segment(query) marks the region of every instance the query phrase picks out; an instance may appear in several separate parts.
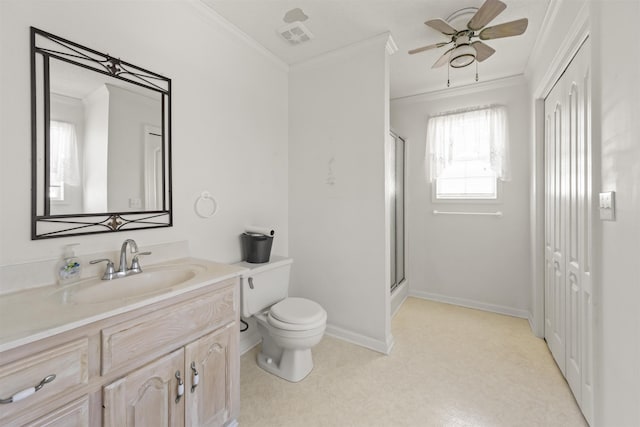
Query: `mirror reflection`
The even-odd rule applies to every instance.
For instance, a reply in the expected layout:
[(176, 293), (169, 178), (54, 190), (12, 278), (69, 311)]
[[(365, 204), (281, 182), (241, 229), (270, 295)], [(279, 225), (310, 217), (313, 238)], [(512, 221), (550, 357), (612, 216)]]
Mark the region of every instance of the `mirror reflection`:
[(50, 66), (50, 125), (49, 164), (49, 195), (51, 215), (85, 213), (153, 211), (161, 208), (162, 182), (161, 152), (162, 148), (162, 106), (160, 93), (57, 60), (52, 60)]

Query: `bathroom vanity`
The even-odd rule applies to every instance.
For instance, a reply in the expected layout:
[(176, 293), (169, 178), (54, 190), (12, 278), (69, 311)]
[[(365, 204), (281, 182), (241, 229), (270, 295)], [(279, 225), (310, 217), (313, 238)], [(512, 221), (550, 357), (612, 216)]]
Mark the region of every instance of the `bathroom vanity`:
[[(212, 426), (235, 425), (239, 410), (239, 273), (240, 267), (187, 258), (147, 269), (134, 281), (126, 282), (127, 278), (110, 281), (90, 280), (65, 287), (49, 286), (2, 296), (0, 302), (0, 398), (6, 403), (0, 404), (0, 425), (111, 426)], [(162, 281), (166, 278), (166, 286), (153, 287), (148, 280)], [(127, 291), (129, 285), (144, 291)], [(111, 285), (115, 291), (111, 294), (107, 291)]]

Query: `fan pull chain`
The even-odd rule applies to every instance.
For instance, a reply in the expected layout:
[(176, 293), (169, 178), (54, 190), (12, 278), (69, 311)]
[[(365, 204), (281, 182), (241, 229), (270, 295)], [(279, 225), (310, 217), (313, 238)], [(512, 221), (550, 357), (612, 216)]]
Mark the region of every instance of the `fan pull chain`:
[(475, 81), (478, 82), (479, 78), (478, 77), (478, 62), (477, 60), (475, 61), (476, 69)]
[(447, 86), (449, 89), (450, 85), (450, 64), (451, 63), (447, 62)]

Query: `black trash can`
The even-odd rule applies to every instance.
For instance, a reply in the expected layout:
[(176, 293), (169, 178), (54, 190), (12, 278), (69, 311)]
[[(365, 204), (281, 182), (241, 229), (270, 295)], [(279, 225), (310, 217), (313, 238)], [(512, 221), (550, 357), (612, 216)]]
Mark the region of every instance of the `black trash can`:
[(245, 232), (241, 236), (244, 255), (245, 260), (250, 263), (264, 263), (269, 262), (272, 244), (273, 240), (273, 236), (269, 236), (258, 233)]

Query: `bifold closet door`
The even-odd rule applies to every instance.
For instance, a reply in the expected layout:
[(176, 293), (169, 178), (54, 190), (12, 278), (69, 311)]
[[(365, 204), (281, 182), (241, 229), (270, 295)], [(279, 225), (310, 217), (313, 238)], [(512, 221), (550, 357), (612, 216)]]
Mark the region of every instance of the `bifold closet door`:
[(591, 277), (592, 217), (590, 91), (589, 41), (587, 39), (545, 100), (545, 328), (545, 338), (554, 357), (587, 419), (591, 419), (593, 395), (592, 348), (593, 306)]
[(565, 370), (565, 278), (564, 243), (565, 227), (564, 212), (562, 200), (564, 167), (562, 142), (565, 138), (565, 131), (563, 127), (563, 110), (562, 87), (558, 84), (545, 100), (545, 152), (546, 156), (545, 161), (545, 257), (545, 338), (554, 358), (563, 374)]

